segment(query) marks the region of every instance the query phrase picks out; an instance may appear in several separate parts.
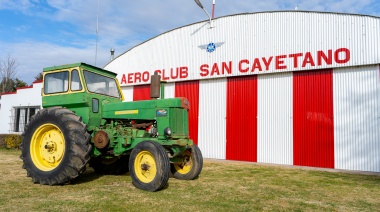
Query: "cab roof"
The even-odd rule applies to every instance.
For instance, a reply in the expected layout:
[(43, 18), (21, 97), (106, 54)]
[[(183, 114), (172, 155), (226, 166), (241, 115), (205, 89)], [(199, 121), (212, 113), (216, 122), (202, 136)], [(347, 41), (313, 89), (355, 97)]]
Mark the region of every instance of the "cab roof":
[(81, 62), (77, 63), (69, 64), (57, 66), (47, 67), (43, 69), (43, 72), (49, 72), (58, 70), (67, 69), (78, 67), (82, 67), (84, 69), (92, 70), (96, 72), (99, 72), (116, 77), (117, 74), (113, 72), (88, 64)]

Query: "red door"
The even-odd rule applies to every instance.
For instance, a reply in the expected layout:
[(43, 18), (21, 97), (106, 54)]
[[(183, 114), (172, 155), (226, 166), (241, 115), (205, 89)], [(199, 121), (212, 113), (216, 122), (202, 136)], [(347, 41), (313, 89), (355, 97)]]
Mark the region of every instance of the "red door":
[(133, 101), (146, 100), (150, 100), (150, 86), (149, 84), (147, 85), (138, 85), (134, 86), (133, 93)]
[(246, 76), (242, 77), (238, 77), (228, 78), (227, 83), (227, 99), (226, 136), (227, 140), (226, 147), (226, 159), (231, 160), (236, 160), (257, 162), (257, 102), (258, 98), (257, 91), (258, 86), (257, 81), (257, 76)]
[(303, 72), (294, 72), (293, 85), (293, 128), (294, 142), (293, 153), (294, 165), (308, 166), (330, 168), (334, 168), (334, 132), (333, 109), (333, 86), (332, 69), (328, 70)]

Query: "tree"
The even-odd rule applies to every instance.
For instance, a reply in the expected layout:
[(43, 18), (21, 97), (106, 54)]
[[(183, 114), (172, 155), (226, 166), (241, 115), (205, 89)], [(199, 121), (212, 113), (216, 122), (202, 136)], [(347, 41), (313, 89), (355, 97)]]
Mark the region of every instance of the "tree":
[(0, 59), (0, 87), (0, 93), (11, 92), (15, 92), (18, 87), (22, 87), (27, 86), (27, 83), (17, 78), (16, 79), (17, 69), (18, 63), (16, 59), (11, 57), (9, 54), (4, 60)]
[(14, 91), (18, 88), (28, 86), (27, 83), (17, 78), (14, 80), (13, 81), (13, 91)]
[(17, 88), (28, 86), (26, 82), (17, 78), (15, 79), (3, 79), (1, 83), (0, 82), (0, 86), (5, 88), (5, 91), (3, 92), (2, 91), (1, 87), (0, 89), (1, 93), (12, 92), (14, 92), (18, 89)]
[(35, 81), (39, 81), (43, 80), (43, 72), (41, 72), (34, 77)]

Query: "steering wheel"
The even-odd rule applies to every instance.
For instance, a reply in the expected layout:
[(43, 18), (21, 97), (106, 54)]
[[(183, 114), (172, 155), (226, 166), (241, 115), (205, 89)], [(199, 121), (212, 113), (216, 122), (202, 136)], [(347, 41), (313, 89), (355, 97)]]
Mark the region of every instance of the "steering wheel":
[(106, 94), (106, 91), (103, 89), (100, 88), (98, 89), (93, 92), (100, 94)]

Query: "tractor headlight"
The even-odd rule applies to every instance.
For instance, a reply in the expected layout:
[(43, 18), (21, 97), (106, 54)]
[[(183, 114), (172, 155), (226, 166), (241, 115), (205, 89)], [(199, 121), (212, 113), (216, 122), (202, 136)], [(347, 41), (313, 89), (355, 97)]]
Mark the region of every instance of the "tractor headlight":
[(171, 137), (172, 132), (170, 127), (166, 127), (164, 130), (164, 135), (169, 137), (170, 135)]

